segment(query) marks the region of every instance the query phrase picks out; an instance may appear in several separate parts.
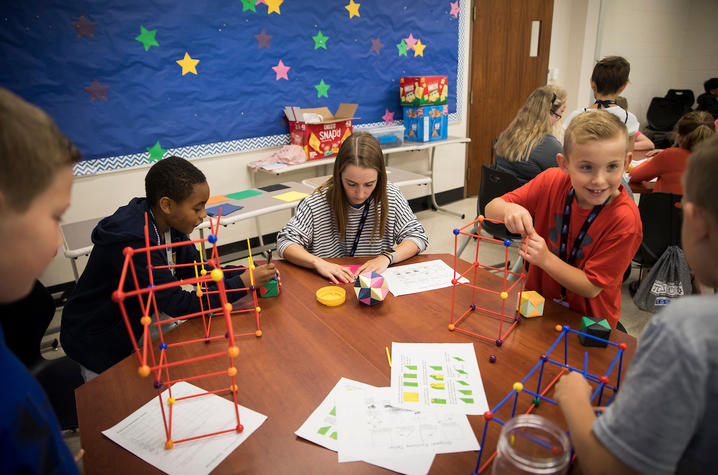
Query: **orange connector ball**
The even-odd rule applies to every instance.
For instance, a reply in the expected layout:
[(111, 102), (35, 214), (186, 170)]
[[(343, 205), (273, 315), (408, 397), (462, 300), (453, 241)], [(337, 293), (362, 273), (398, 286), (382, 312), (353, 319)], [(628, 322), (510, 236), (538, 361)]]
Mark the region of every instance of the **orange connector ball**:
[(238, 388), (236, 384), (232, 384), (234, 385), (230, 385), (229, 389), (231, 390), (229, 391), (236, 392)]
[(167, 440), (165, 443), (165, 449), (170, 450), (168, 449), (172, 449), (174, 444), (172, 440)]
[(229, 367), (227, 371), (227, 374), (230, 376), (235, 376), (237, 373), (237, 368), (235, 367)]
[(143, 326), (147, 326), (151, 324), (151, 318), (148, 316), (143, 316), (142, 318), (141, 316), (140, 322)]
[(196, 295), (199, 299), (200, 298), (203, 296), (203, 292), (201, 290), (197, 290), (199, 291), (196, 291)]
[(231, 312), (233, 308), (231, 303), (227, 302), (224, 307), (226, 311)]
[(236, 346), (232, 346), (228, 348), (228, 353), (230, 357), (236, 357), (238, 356), (240, 351), (238, 347)]
[(449, 330), (452, 331), (455, 329), (455, 325), (452, 323), (453, 324), (449, 324), (448, 327)]
[(138, 368), (138, 373), (141, 377), (145, 377), (149, 376), (150, 372), (150, 367), (146, 365), (143, 365)]
[(478, 221), (480, 222), (484, 222), (482, 221), (486, 218), (482, 215), (479, 215), (478, 217)]
[(555, 331), (560, 332), (563, 330), (563, 326), (559, 324), (558, 323), (555, 327)]
[(261, 337), (262, 336), (262, 332), (261, 330), (257, 330), (255, 333), (255, 334), (257, 337)]

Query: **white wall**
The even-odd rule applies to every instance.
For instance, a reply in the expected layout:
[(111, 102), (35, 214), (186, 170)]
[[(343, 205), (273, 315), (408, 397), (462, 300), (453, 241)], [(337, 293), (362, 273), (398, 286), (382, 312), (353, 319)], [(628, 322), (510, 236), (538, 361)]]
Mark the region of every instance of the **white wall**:
[[(63, 222), (72, 222), (109, 215), (135, 196), (144, 196), (144, 177), (148, 168), (142, 168), (76, 178), (73, 186), (71, 206), (63, 218)], [(194, 162), (207, 176), (212, 195), (239, 191), (250, 187), (251, 179), (247, 166), (249, 162), (268, 156), (277, 149), (263, 150), (195, 160)], [(449, 145), (436, 150), (435, 192), (440, 192), (463, 187), (466, 149), (465, 145)], [(60, 249), (41, 279), (44, 285), (51, 286), (74, 280), (71, 265)], [(413, 171), (421, 171), (428, 169), (428, 156), (425, 152), (391, 154), (391, 165)], [(257, 175), (256, 187), (281, 181), (299, 181), (309, 177), (331, 173), (320, 167), (280, 176)], [(247, 220), (227, 228), (220, 228), (220, 238), (227, 242), (257, 235), (253, 220)], [(462, 103), (463, 121), (449, 125), (449, 135), (467, 137), (467, 107), (468, 64), (468, 60), (463, 75), (464, 90), (456, 92)], [(289, 212), (279, 212), (261, 219), (261, 232), (265, 234), (280, 230), (290, 217)], [(409, 200), (424, 195), (426, 186), (401, 189)], [(469, 15), (462, 15), (464, 19), (465, 44), (469, 46)], [(81, 272), (86, 262), (86, 258), (79, 258), (78, 267)]]

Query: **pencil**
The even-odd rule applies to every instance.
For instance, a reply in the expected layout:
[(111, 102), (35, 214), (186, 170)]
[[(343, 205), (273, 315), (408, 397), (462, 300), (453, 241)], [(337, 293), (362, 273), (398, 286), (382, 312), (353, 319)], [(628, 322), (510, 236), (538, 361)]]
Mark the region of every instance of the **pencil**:
[(389, 366), (391, 367), (392, 365), (391, 359), (388, 347), (385, 347), (387, 357)]

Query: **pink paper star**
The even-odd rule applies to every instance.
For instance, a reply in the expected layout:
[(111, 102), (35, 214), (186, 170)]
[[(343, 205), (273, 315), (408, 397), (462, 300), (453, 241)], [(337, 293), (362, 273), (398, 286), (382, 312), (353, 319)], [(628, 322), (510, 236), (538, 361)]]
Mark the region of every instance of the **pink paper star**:
[(286, 80), (288, 80), (287, 71), (292, 68), (289, 67), (284, 65), (281, 59), (280, 60), (277, 66), (271, 68), (276, 72), (276, 80), (278, 80), (282, 78)]
[(266, 4), (265, 0), (256, 0), (255, 5), (255, 6), (261, 4)]
[(418, 40), (414, 38), (412, 33), (410, 33), (409, 37), (404, 39), (405, 42), (408, 46), (407, 50), (408, 49), (413, 49), (417, 41)]
[(459, 2), (458, 0), (455, 2), (450, 2), (451, 8), (450, 15), (454, 16), (454, 18), (457, 18), (460, 11)]
[(385, 125), (391, 125), (394, 120), (394, 112), (390, 112), (387, 108), (386, 111), (382, 118), (385, 121)]

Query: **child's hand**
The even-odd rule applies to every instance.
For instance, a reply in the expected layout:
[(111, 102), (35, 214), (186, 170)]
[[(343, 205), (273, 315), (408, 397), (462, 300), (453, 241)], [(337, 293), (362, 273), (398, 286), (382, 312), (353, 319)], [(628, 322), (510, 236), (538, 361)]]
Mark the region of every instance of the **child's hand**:
[(354, 275), (354, 278), (360, 274), (366, 272), (370, 272), (372, 271), (381, 274), (386, 270), (389, 265), (389, 261), (384, 255), (380, 255), (366, 262), (360, 267)]
[(267, 264), (255, 267), (254, 272), (254, 281), (256, 287), (260, 287), (267, 283), (271, 280), (277, 275), (277, 281), (278, 279), (278, 272), (275, 265), (270, 263), (271, 264)]
[(314, 266), (317, 273), (327, 278), (334, 283), (348, 283), (353, 282), (354, 278), (353, 274), (346, 268), (341, 265), (328, 262), (322, 259), (318, 259)]
[(532, 218), (529, 212), (523, 207), (514, 203), (507, 203), (504, 212), (504, 221), (508, 231), (515, 234), (528, 235), (535, 233)]
[(561, 407), (568, 402), (582, 400), (582, 399), (589, 400), (591, 396), (592, 391), (591, 387), (581, 373), (573, 371), (568, 374), (564, 374), (558, 381), (555, 387), (554, 397)]
[(526, 237), (524, 241), (519, 247), (518, 252), (523, 259), (532, 264), (542, 267), (547, 257), (551, 254), (548, 249), (545, 241), (538, 233), (534, 232)]

